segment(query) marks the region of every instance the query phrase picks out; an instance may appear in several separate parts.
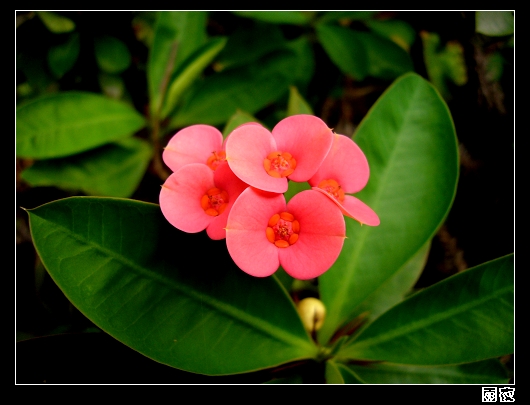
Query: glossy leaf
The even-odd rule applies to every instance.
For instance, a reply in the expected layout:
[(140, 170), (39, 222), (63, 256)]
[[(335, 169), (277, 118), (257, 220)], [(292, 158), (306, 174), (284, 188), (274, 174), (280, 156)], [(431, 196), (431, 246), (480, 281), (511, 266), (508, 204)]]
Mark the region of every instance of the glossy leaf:
[(54, 46), (49, 49), (47, 58), (49, 67), (57, 79), (60, 78), (73, 67), (78, 57), (80, 49), (79, 33), (73, 33), (67, 40), (66, 42), (59, 45)]
[(386, 361), (403, 364), (426, 365), (437, 365), (467, 363), (510, 354), (514, 352), (514, 255), (510, 254), (459, 273), (433, 285), (411, 296), (382, 315), (378, 319), (354, 336), (352, 340), (341, 347), (336, 356), (350, 359)]
[(227, 37), (219, 37), (211, 40), (192, 55), (182, 68), (182, 70), (178, 70), (174, 78), (171, 80), (163, 106), (161, 118), (165, 118), (176, 106), (185, 90), (189, 88), (193, 82), (213, 60), (226, 44)]
[(145, 118), (127, 104), (97, 94), (85, 92), (63, 92), (40, 97), (17, 107), (16, 114), (16, 156), (24, 158), (45, 159), (62, 157), (85, 151), (130, 136), (140, 129), (145, 125)]
[(159, 11), (155, 25), (155, 29), (153, 41), (149, 54), (147, 64), (147, 75), (151, 112), (156, 116), (162, 107), (162, 103), (168, 88), (170, 78), (186, 59), (204, 44), (207, 39), (206, 28), (207, 12), (201, 11)]
[(342, 365), (347, 369), (361, 378), (365, 383), (372, 384), (507, 384), (509, 380), (505, 367), (496, 359), (490, 359), (482, 361), (457, 365), (439, 366), (417, 366), (386, 363), (370, 363), (364, 366), (358, 365)]
[(249, 276), (236, 267), (228, 255), (225, 244), (210, 239), (203, 233), (187, 234), (174, 229), (163, 217), (158, 205), (131, 200), (90, 197), (73, 197), (52, 202), (28, 211), (32, 237), (37, 251), (49, 273), (70, 301), (97, 326), (126, 345), (158, 362), (187, 371), (211, 375), (235, 374), (267, 368), (297, 360), (315, 358), (319, 350), (304, 329), (291, 299), (274, 277), (258, 278)]
[(416, 30), (409, 24), (402, 20), (397, 19), (383, 20), (371, 19), (364, 22), (372, 31), (391, 40), (408, 52), (416, 39)]
[(350, 320), (357, 306), (387, 282), (432, 238), (449, 211), (455, 194), (458, 175), (458, 160), (455, 130), (447, 106), (431, 84), (416, 74), (407, 74), (395, 81), (378, 100), (358, 127), (354, 139), (366, 155), (370, 169), (370, 178), (365, 188), (354, 195), (374, 210), (382, 222), (378, 227), (361, 226), (356, 221), (346, 218), (347, 235), (342, 252), (333, 267), (319, 278), (321, 296), (328, 310), (328, 316), (318, 338), (322, 342), (328, 341), (338, 327)]
[(220, 125), (224, 123), (238, 110), (243, 110), (250, 114), (254, 114), (267, 105), (276, 100), (288, 91), (288, 87), (296, 77), (297, 61), (296, 55), (292, 51), (282, 50), (268, 55), (264, 58), (250, 65), (239, 68), (229, 69), (208, 77), (190, 93), (171, 121), (171, 126), (177, 128), (200, 123), (212, 125)]
[(309, 23), (312, 13), (305, 11), (270, 11), (266, 10), (264, 11), (231, 11), (235, 14), (241, 17), (251, 18), (275, 24), (305, 25)]
[(117, 38), (109, 35), (104, 35), (96, 38), (94, 42), (96, 60), (100, 69), (108, 73), (121, 73), (129, 67), (131, 62), (131, 55), (129, 50), (123, 42)]
[(351, 75), (356, 79), (361, 80), (368, 76), (387, 80), (394, 79), (403, 74), (414, 70), (411, 58), (405, 50), (392, 41), (375, 34), (350, 29), (345, 27), (322, 24), (317, 24), (316, 31), (318, 38), (327, 54), (333, 62), (344, 74)]
[(37, 161), (30, 167), (21, 173), (21, 177), (32, 186), (53, 186), (75, 192), (80, 191), (88, 195), (130, 198), (142, 180), (152, 155), (152, 147), (145, 141), (138, 138), (128, 138), (84, 153), (69, 157), (63, 158)]

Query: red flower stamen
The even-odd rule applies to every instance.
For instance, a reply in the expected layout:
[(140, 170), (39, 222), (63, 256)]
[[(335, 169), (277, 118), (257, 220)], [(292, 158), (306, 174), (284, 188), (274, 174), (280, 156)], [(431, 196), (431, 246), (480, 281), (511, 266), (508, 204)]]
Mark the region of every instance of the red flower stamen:
[(298, 240), (300, 229), (299, 221), (296, 220), (293, 215), (287, 212), (283, 212), (279, 214), (275, 214), (269, 219), (268, 226), (266, 229), (266, 235), (268, 240), (280, 248), (285, 248), (294, 244)]
[(293, 173), (296, 167), (296, 161), (289, 152), (284, 152), (276, 151), (270, 153), (264, 161), (263, 164), (266, 171), (269, 175), (273, 177), (278, 178), (286, 177)]
[(204, 209), (205, 213), (211, 216), (217, 216), (223, 213), (227, 206), (229, 201), (227, 192), (218, 188), (210, 188), (207, 192), (201, 199), (201, 207)]
[(336, 180), (330, 179), (326, 179), (328, 180), (322, 180), (318, 185), (318, 187), (322, 189), (335, 198), (340, 202), (344, 201), (345, 195), (344, 191), (343, 190)]
[(220, 164), (225, 161), (226, 161), (226, 153), (227, 152), (223, 151), (218, 152), (214, 151), (209, 157), (206, 162), (206, 163), (211, 169), (215, 171)]

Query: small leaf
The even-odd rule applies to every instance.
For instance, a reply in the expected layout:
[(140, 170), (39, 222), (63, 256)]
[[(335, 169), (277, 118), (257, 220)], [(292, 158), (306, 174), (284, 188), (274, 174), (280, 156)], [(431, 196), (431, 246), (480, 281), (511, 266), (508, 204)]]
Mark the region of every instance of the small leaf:
[(131, 62), (131, 55), (126, 45), (122, 41), (115, 37), (107, 35), (96, 37), (94, 43), (96, 60), (100, 69), (108, 73), (121, 73), (129, 67)]
[(341, 347), (336, 356), (352, 359), (385, 361), (404, 364), (425, 365), (437, 365), (467, 363), (501, 356), (513, 353), (514, 347), (514, 255), (510, 254), (459, 273), (433, 285), (411, 296), (382, 315), (378, 319), (354, 336), (352, 340)]
[(69, 32), (73, 31), (75, 28), (75, 24), (72, 20), (68, 18), (53, 12), (45, 11), (37, 11), (37, 14), (41, 20), (50, 31), (57, 34)]
[(311, 107), (308, 103), (300, 94), (298, 90), (295, 86), (290, 86), (289, 98), (288, 103), (287, 112), (287, 116), (295, 115), (300, 114), (306, 114), (313, 115), (313, 111)]
[(509, 35), (514, 33), (514, 16), (513, 11), (476, 11), (475, 16), (476, 32), (490, 36), (502, 36)]
[(63, 92), (40, 97), (16, 107), (16, 156), (24, 158), (44, 159), (62, 157), (74, 154), (94, 148), (98, 146), (130, 136), (143, 127), (146, 123), (144, 117), (127, 104), (94, 93), (82, 92)]
[(144, 175), (152, 155), (152, 149), (146, 141), (138, 138), (129, 138), (73, 156), (64, 158), (37, 161), (30, 167), (21, 173), (21, 177), (32, 186), (53, 186), (75, 192), (81, 191), (88, 195), (119, 197), (126, 198), (131, 196), (137, 188)]
[(49, 68), (55, 76), (56, 78), (60, 78), (73, 67), (78, 57), (80, 50), (80, 42), (78, 33), (73, 33), (65, 43), (51, 47), (48, 52), (47, 59)]
[(164, 103), (163, 109), (161, 114), (161, 118), (165, 118), (177, 105), (184, 91), (188, 89), (196, 78), (200, 76), (203, 71), (213, 60), (226, 44), (227, 37), (214, 38), (194, 53), (186, 63), (184, 63), (184, 67), (176, 73), (175, 77), (171, 80)]
[(352, 368), (340, 363), (336, 363), (330, 360), (326, 362), (325, 376), (327, 384), (364, 384), (365, 382), (361, 380)]
[(52, 278), (70, 301), (97, 326), (121, 342), (155, 361), (183, 370), (208, 375), (234, 374), (253, 371), (305, 359), (316, 359), (319, 350), (304, 329), (293, 302), (275, 277), (254, 278), (241, 271), (232, 261), (223, 243), (209, 239), (205, 233), (187, 234), (171, 226), (163, 216), (158, 205), (132, 200), (95, 197), (72, 197), (49, 203), (28, 211), (32, 238), (39, 255)]

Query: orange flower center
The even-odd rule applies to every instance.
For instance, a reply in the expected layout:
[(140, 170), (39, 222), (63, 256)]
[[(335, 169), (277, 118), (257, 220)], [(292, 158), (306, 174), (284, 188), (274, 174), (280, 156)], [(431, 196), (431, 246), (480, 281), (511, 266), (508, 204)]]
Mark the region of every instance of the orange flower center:
[(270, 176), (278, 178), (286, 177), (293, 173), (296, 167), (296, 161), (289, 152), (285, 152), (276, 151), (270, 153), (264, 161), (263, 163), (265, 169)]
[(223, 213), (226, 208), (229, 201), (228, 194), (227, 192), (218, 188), (210, 188), (207, 192), (201, 199), (201, 205), (205, 212), (207, 214), (211, 216), (217, 216)]
[(206, 164), (213, 170), (215, 171), (220, 164), (224, 161), (226, 161), (226, 155), (225, 151), (222, 151), (218, 152), (214, 151), (207, 160)]
[(332, 179), (328, 179), (326, 180), (322, 180), (318, 185), (318, 187), (324, 190), (335, 198), (341, 202), (345, 199), (345, 194), (338, 182)]
[(294, 244), (298, 240), (300, 229), (300, 225), (293, 215), (287, 212), (282, 212), (282, 213), (273, 215), (269, 220), (266, 230), (266, 235), (268, 240), (280, 248), (285, 248)]

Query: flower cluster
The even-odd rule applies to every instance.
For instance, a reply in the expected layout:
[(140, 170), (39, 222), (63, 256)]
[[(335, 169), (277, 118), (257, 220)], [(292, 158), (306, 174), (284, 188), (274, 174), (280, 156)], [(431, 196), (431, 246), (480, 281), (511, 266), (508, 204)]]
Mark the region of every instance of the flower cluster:
[[(348, 216), (363, 224), (379, 226), (379, 218), (373, 210), (351, 194), (360, 191), (368, 183), (369, 171), (367, 159), (362, 151), (350, 137), (334, 133), (319, 117), (302, 114), (287, 117), (276, 124), (271, 131), (256, 122), (244, 124), (233, 130), (225, 140), (217, 128), (207, 125), (192, 125), (177, 132), (170, 140), (162, 155), (164, 162), (173, 172), (163, 184), (160, 194), (160, 207), (165, 218), (175, 227), (185, 232), (193, 233), (205, 230), (210, 238), (217, 240), (226, 239), (227, 248), (233, 260), (244, 272), (257, 277), (271, 276), (280, 266), (292, 277), (303, 280), (317, 277), (329, 269), (336, 260), (343, 246), (346, 230), (344, 216)], [(289, 181), (308, 182), (311, 188), (295, 195), (287, 203), (284, 194), (288, 189)]]

